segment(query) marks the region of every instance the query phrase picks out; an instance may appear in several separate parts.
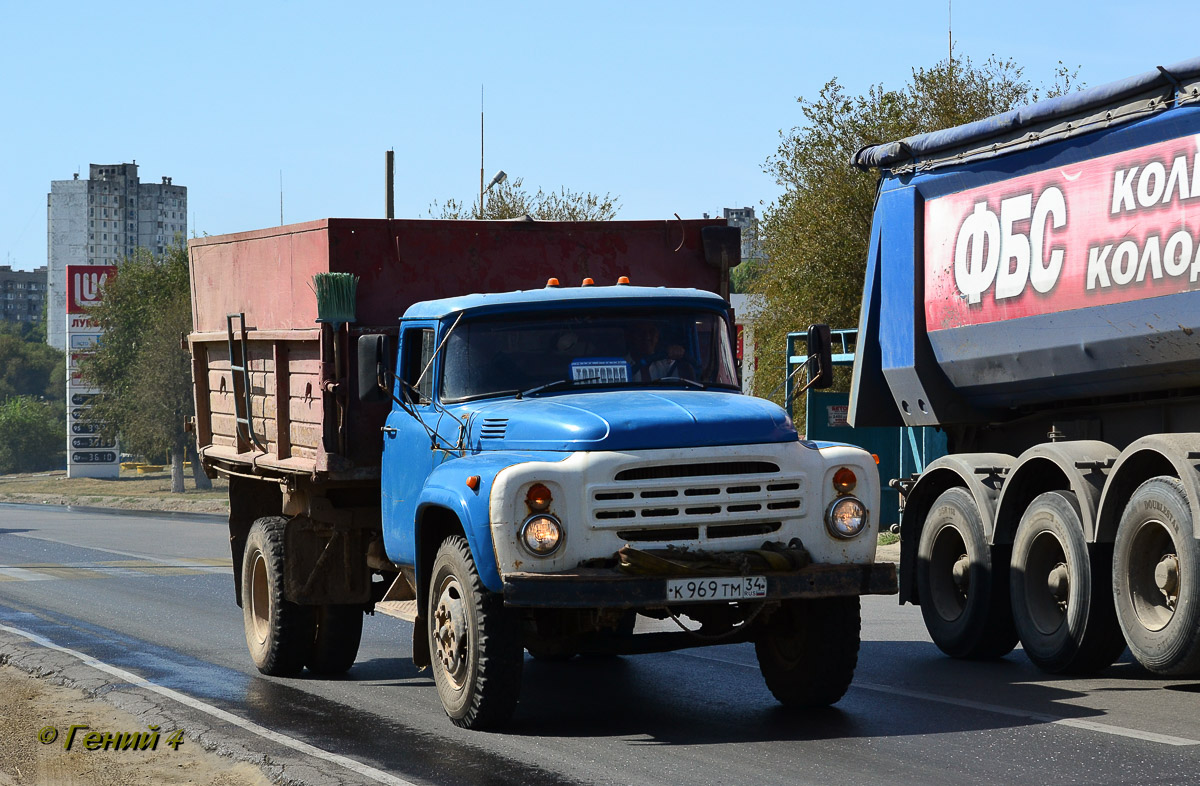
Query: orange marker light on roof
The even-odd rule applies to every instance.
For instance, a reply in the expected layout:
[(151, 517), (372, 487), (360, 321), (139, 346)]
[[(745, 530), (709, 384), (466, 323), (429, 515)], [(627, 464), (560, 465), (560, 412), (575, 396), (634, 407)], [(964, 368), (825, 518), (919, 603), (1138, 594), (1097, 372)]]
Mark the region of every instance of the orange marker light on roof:
[(559, 287), (561, 282), (555, 277), (550, 277), (547, 282), (546, 287), (550, 288), (551, 287)]
[(594, 286), (594, 280), (589, 277), (585, 277), (582, 282), (582, 286)]
[(630, 285), (630, 280), (628, 276), (620, 276), (617, 281), (617, 285)]

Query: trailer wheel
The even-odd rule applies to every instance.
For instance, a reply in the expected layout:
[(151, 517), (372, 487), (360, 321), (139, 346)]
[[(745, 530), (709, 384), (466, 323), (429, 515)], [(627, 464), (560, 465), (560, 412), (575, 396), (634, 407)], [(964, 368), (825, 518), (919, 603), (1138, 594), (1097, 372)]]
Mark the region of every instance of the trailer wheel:
[(818, 707), (832, 705), (841, 699), (851, 683), (856, 665), (860, 642), (860, 606), (858, 596), (785, 601), (756, 638), (755, 649), (761, 672), (769, 690), (781, 704), (791, 707)]
[(315, 608), (315, 634), (312, 650), (307, 666), (312, 672), (322, 675), (333, 675), (345, 673), (354, 663), (360, 646), (364, 613), (361, 605), (326, 604)]
[(439, 548), (432, 567), (428, 603), (428, 633), (433, 672), (440, 700), (447, 714), (455, 725), (471, 729), (493, 727), (504, 723), (514, 711), (518, 700), (523, 664), (523, 653), (518, 622), (503, 605), (502, 597), (487, 590), (480, 579), (467, 543), (461, 536), (446, 538)]
[(1131, 496), (1120, 521), (1114, 547), (1113, 586), (1117, 615), (1131, 652), (1144, 667), (1159, 674), (1179, 676), (1200, 672), (1200, 546), (1195, 538), (1189, 504), (1181, 483), (1173, 477), (1161, 476), (1146, 480)]
[(1018, 640), (1009, 599), (1007, 565), (996, 564), (998, 554), (987, 545), (981, 517), (969, 492), (959, 486), (945, 491), (936, 499), (924, 523), (919, 539), (916, 581), (922, 615), (932, 640), (947, 655), (957, 658), (990, 658), (1003, 656), (1014, 648)]
[(294, 676), (302, 670), (311, 653), (315, 631), (312, 608), (288, 602), (284, 595), (284, 533), (286, 518), (276, 516), (260, 518), (253, 523), (247, 535), (241, 569), (245, 636), (252, 659), (261, 673), (273, 676)]
[(1111, 557), (1099, 543), (1090, 550), (1084, 539), (1082, 517), (1076, 495), (1069, 491), (1053, 491), (1036, 496), (1023, 515), (1014, 539), (1010, 573), (1010, 590), (1014, 622), (1027, 657), (1042, 670), (1052, 673), (1085, 673), (1097, 671), (1111, 665), (1125, 648), (1111, 596)]

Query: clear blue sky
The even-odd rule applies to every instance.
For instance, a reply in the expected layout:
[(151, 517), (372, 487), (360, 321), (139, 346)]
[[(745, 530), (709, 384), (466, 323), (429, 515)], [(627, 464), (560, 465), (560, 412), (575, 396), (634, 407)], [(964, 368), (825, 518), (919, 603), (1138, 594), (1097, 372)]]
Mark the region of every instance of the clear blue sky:
[[(189, 232), (217, 234), (278, 224), (282, 169), (285, 221), (383, 215), (383, 151), (396, 149), (397, 216), (423, 217), (433, 200), (469, 199), (478, 190), (480, 86), (486, 89), (486, 177), (501, 168), (532, 186), (619, 194), (622, 219), (694, 217), (729, 206), (770, 204), (780, 190), (761, 169), (784, 131), (801, 121), (795, 98), (813, 96), (833, 76), (856, 94), (877, 83), (899, 88), (914, 66), (930, 66), (947, 55), (947, 2), (592, 2), (588, 3), (130, 2), (4, 3), (0, 20), (0, 263), (29, 269), (46, 263), (46, 197), (53, 179), (69, 179), (92, 163), (138, 162), (143, 180), (156, 182), (165, 174), (189, 189)], [(1075, 67), (1091, 86), (1200, 54), (1189, 24), (1196, 6), (1176, 0), (1144, 6), (1133, 2), (958, 2), (952, 12), (958, 52), (981, 61), (993, 53), (1018, 60), (1034, 83), (1048, 81), (1059, 59)]]

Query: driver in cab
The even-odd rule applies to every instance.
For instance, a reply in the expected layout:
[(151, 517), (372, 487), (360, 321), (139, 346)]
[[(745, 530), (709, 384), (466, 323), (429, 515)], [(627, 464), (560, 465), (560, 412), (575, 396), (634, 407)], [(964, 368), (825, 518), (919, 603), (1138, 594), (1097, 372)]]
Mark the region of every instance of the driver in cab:
[(684, 359), (685, 351), (682, 346), (675, 344), (670, 345), (663, 351), (659, 351), (659, 329), (655, 323), (648, 321), (638, 321), (626, 328), (627, 361), (631, 364), (633, 382), (649, 382), (668, 377), (691, 377), (691, 367)]

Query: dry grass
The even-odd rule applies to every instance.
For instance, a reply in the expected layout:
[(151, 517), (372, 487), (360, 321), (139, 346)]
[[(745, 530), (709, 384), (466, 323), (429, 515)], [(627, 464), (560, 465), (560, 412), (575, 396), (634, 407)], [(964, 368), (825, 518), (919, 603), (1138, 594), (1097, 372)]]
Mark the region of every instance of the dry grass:
[(118, 479), (67, 478), (65, 471), (31, 474), (0, 475), (0, 502), (90, 506), (130, 509), (217, 513), (228, 512), (227, 482), (221, 479), (214, 480), (211, 491), (197, 491), (189, 471), (185, 478), (185, 493), (171, 494), (169, 471), (140, 475), (133, 471), (122, 470)]

